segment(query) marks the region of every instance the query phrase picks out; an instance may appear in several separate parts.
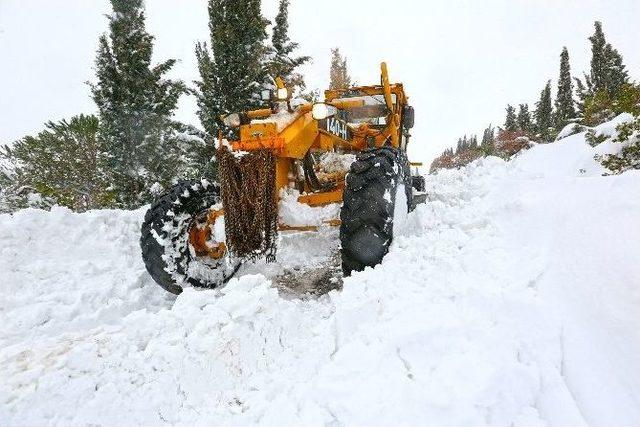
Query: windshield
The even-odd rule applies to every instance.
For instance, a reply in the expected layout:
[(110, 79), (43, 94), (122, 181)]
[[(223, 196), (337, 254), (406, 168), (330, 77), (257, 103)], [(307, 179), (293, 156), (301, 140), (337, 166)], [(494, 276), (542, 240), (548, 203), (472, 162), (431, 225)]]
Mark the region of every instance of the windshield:
[[(372, 125), (386, 125), (386, 118), (389, 113), (385, 103), (383, 95), (365, 95), (361, 96), (344, 97), (336, 100), (336, 101), (355, 100), (363, 100), (363, 105), (359, 107), (351, 108), (342, 111), (341, 118), (351, 124), (357, 124), (366, 123)], [(392, 102), (396, 103), (396, 98), (395, 94), (392, 94)]]

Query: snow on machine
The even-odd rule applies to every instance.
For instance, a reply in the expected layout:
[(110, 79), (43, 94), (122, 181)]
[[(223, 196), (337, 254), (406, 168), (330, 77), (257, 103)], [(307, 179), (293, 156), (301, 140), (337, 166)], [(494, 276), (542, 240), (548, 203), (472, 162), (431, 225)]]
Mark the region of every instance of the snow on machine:
[[(381, 63), (381, 84), (346, 88), (325, 91), (325, 101), (311, 104), (292, 105), (291, 95), (281, 79), (276, 79), (276, 89), (264, 95), (270, 107), (223, 116), (225, 126), (239, 130), (239, 140), (230, 142), (220, 138), (218, 146), (218, 183), (201, 180), (180, 182), (154, 202), (145, 216), (141, 231), (141, 249), (146, 268), (155, 281), (167, 291), (179, 294), (185, 285), (212, 288), (222, 284), (234, 274), (243, 261), (264, 257), (268, 260), (275, 260), (279, 230), (315, 231), (320, 227), (339, 226), (342, 268), (344, 275), (381, 263), (393, 239), (394, 222), (411, 210), (415, 204), (413, 189), (424, 191), (424, 177), (412, 175), (406, 151), (415, 114), (401, 84), (389, 82), (386, 64)], [(279, 199), (293, 191), (298, 191), (297, 202), (314, 207), (336, 204), (339, 217), (325, 219), (320, 223), (304, 224), (289, 215), (278, 215)]]

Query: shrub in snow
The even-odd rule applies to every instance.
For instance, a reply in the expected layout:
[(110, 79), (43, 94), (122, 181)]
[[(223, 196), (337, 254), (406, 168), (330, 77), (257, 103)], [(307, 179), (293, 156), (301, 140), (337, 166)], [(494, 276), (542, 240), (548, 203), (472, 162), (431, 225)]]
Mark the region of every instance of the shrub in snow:
[(560, 140), (569, 136), (583, 132), (589, 129), (585, 126), (577, 123), (569, 123), (560, 131), (556, 138), (556, 141)]
[(615, 175), (633, 169), (640, 169), (640, 116), (636, 116), (634, 121), (623, 123), (616, 127), (617, 135), (611, 141), (621, 144), (621, 150), (616, 154), (607, 154), (598, 158), (607, 169), (611, 170)]
[(605, 90), (599, 91), (585, 99), (584, 106), (584, 115), (583, 124), (590, 126), (594, 126), (611, 120), (618, 115), (625, 112), (629, 112), (636, 115), (640, 114), (640, 86), (628, 83), (622, 86), (617, 94), (611, 94)]
[(476, 148), (474, 149), (465, 149), (455, 153), (451, 151), (446, 151), (440, 156), (433, 161), (430, 167), (430, 173), (433, 173), (440, 169), (457, 169), (463, 167), (484, 155), (480, 149)]
[(157, 197), (162, 194), (165, 190), (163, 186), (158, 182), (155, 182), (150, 188), (150, 193)]
[(109, 206), (113, 196), (107, 189), (107, 183), (104, 166), (105, 154), (98, 136), (98, 119), (94, 116), (79, 115), (69, 120), (47, 123), (46, 128), (35, 136), (27, 136), (10, 146), (6, 145), (0, 151), (0, 156), (5, 164), (0, 184), (3, 188), (4, 203), (3, 210), (10, 211), (26, 207), (48, 208), (56, 203), (80, 211)]
[(493, 132), (493, 128), (490, 127), (485, 130), (482, 143), (478, 147), (475, 135), (468, 141), (466, 136), (458, 141), (458, 146), (455, 152), (451, 149), (447, 149), (438, 157), (433, 161), (430, 167), (430, 173), (433, 173), (440, 169), (457, 169), (467, 165), (480, 157), (495, 156), (508, 160), (519, 152), (532, 146), (533, 142), (527, 132), (520, 130), (511, 130), (500, 129), (497, 136), (494, 141)]
[(495, 151), (494, 155), (507, 159), (513, 156), (523, 150), (529, 148), (531, 141), (526, 132), (519, 130), (514, 131), (500, 130), (495, 143)]

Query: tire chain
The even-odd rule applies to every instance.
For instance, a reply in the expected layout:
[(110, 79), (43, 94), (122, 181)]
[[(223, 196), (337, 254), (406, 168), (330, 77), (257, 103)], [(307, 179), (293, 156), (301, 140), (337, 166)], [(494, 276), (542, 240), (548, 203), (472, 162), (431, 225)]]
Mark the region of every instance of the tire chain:
[(276, 157), (271, 150), (258, 150), (244, 153), (241, 157), (237, 157), (222, 145), (219, 151), (219, 177), (225, 216), (226, 246), (238, 258), (253, 260), (264, 255), (269, 263), (275, 261), (278, 237), (277, 223), (278, 219), (275, 176)]

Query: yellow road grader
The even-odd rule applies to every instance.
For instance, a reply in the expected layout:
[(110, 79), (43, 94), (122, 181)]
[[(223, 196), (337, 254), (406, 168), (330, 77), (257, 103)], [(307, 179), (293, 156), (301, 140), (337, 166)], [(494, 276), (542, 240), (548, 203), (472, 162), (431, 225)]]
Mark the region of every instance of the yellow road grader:
[[(412, 176), (406, 150), (414, 120), (414, 112), (400, 83), (390, 83), (386, 63), (381, 63), (381, 84), (326, 90), (324, 102), (295, 104), (282, 79), (276, 78), (276, 88), (262, 95), (269, 108), (230, 114), (223, 118), (224, 124), (239, 131), (239, 140), (229, 141), (219, 138), (217, 156), (219, 164), (218, 183), (201, 180), (180, 182), (155, 201), (145, 216), (141, 231), (141, 249), (146, 268), (155, 281), (167, 291), (179, 294), (185, 285), (212, 288), (224, 283), (236, 272), (243, 261), (264, 257), (269, 261), (275, 260), (279, 230), (315, 231), (319, 227), (339, 226), (342, 268), (345, 275), (379, 264), (387, 252), (400, 216), (404, 217), (415, 203), (413, 190), (424, 191), (424, 177)], [(298, 203), (316, 207), (340, 203), (339, 217), (327, 219), (320, 224), (290, 224), (278, 211), (279, 202), (285, 192), (296, 194)]]

